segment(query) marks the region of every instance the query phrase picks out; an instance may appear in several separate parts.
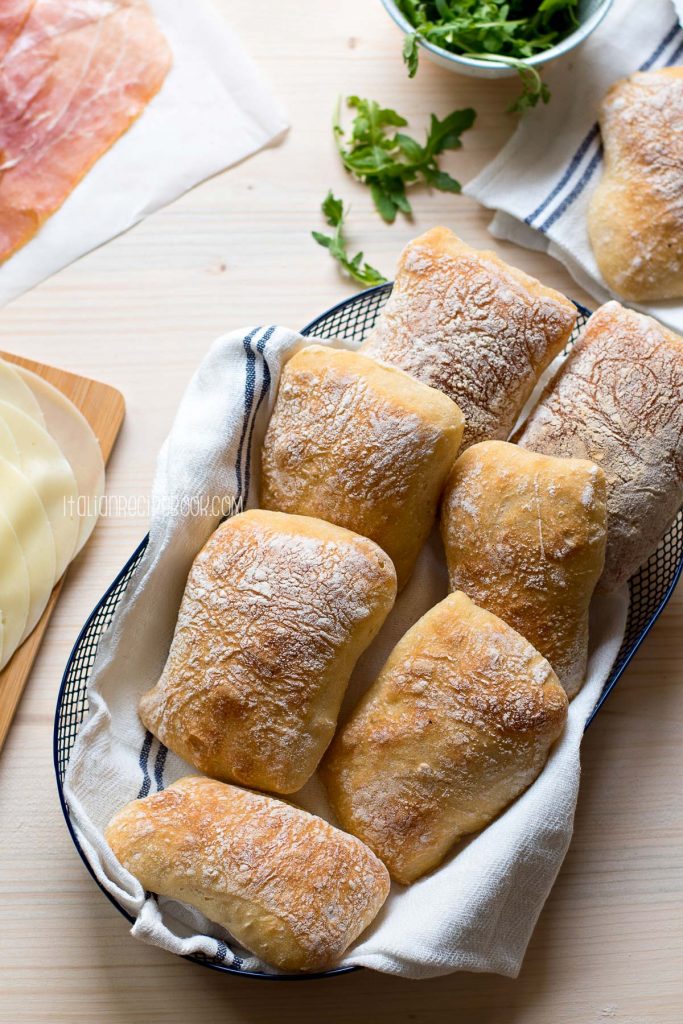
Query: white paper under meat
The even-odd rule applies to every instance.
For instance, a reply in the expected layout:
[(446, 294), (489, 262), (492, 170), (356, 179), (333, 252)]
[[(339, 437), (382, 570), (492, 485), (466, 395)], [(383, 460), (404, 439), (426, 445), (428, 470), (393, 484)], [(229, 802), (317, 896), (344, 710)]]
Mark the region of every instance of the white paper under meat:
[(0, 267), (0, 305), (5, 304), (91, 250), (119, 234), (202, 181), (254, 153), (282, 134), (288, 128), (284, 111), (259, 76), (255, 66), (231, 31), (206, 1), (148, 0), (173, 51), (174, 64), (159, 94), (151, 102), (139, 119), (93, 167), (57, 212), (47, 220), (35, 238)]

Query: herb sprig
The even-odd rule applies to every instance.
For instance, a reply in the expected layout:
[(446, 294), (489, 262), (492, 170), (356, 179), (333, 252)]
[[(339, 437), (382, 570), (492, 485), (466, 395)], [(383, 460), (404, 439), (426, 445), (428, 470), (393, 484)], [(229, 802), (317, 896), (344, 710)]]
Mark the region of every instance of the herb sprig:
[(328, 249), (333, 257), (353, 280), (369, 287), (386, 283), (386, 278), (376, 269), (363, 260), (363, 253), (359, 252), (353, 257), (349, 256), (343, 233), (344, 222), (346, 214), (342, 200), (336, 198), (330, 190), (321, 206), (322, 211), (328, 224), (335, 230), (333, 235), (326, 235), (316, 231), (312, 231), (312, 236), (318, 244)]
[(465, 56), (507, 63), (519, 72), (522, 84), (522, 92), (509, 109), (518, 111), (537, 104), (540, 99), (546, 103), (551, 95), (535, 68), (526, 63), (529, 58), (554, 46), (577, 27), (578, 0), (464, 0), (397, 0), (397, 5), (416, 31), (406, 36), (402, 54), (411, 78), (417, 71), (419, 55), (418, 39), (423, 39), (446, 50)]
[(408, 122), (394, 110), (382, 107), (373, 100), (352, 96), (347, 99), (347, 105), (357, 112), (347, 136), (341, 125), (339, 108), (334, 123), (334, 132), (340, 157), (347, 171), (369, 186), (376, 209), (387, 223), (393, 223), (399, 211), (410, 216), (412, 208), (406, 194), (406, 188), (418, 182), (445, 192), (458, 193), (461, 189), (460, 182), (439, 167), (438, 158), (444, 151), (461, 148), (461, 134), (472, 126), (476, 115), (473, 109), (456, 110), (442, 120), (432, 113), (424, 146), (406, 133), (391, 130), (404, 128)]

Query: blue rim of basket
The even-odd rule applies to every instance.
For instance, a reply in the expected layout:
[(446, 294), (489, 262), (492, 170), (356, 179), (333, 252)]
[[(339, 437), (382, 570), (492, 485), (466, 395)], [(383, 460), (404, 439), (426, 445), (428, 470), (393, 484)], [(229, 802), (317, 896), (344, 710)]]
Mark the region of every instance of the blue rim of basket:
[[(308, 336), (314, 333), (319, 324), (333, 315), (338, 311), (350, 305), (355, 302), (373, 295), (392, 291), (394, 284), (393, 282), (387, 282), (362, 291), (351, 297), (341, 301), (328, 308), (327, 310), (308, 323), (299, 333), (303, 336)], [(590, 313), (582, 307), (577, 307), (584, 312)]]
[[(53, 762), (59, 800), (65, 822), (73, 843), (90, 876), (109, 901), (132, 925), (136, 919), (127, 912), (105, 888), (97, 878), (81, 846), (72, 824), (68, 807), (64, 796), (59, 761), (59, 716), (72, 662), (103, 604), (107, 601), (147, 548), (149, 537), (148, 533), (140, 543), (92, 611), (79, 633), (70, 653), (62, 678), (57, 698), (53, 731)], [(361, 970), (362, 966), (344, 966), (317, 973), (271, 974), (259, 971), (245, 971), (226, 964), (220, 964), (208, 958), (189, 954), (184, 959), (211, 970), (244, 978), (272, 981), (300, 981), (331, 978)], [(681, 561), (663, 598), (644, 630), (615, 675), (603, 690), (584, 728), (585, 732), (631, 662), (668, 602), (681, 576), (683, 565)], [(389, 282), (360, 292), (350, 299), (340, 301), (311, 321), (301, 331), (302, 337), (311, 335), (319, 324), (341, 309), (356, 301), (373, 295), (391, 291), (393, 283)], [(574, 304), (583, 315), (590, 316), (591, 311), (576, 302)]]

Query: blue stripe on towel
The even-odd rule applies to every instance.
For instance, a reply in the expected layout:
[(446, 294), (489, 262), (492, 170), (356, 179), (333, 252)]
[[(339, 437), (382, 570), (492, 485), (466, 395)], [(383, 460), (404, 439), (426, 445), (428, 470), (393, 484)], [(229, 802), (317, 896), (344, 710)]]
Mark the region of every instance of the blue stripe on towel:
[(673, 54), (668, 58), (667, 65), (670, 66), (676, 64), (679, 59), (683, 53), (683, 33), (681, 34), (681, 40), (678, 44)]
[(139, 765), (143, 775), (143, 781), (138, 794), (137, 799), (141, 799), (149, 794), (151, 786), (151, 780), (148, 768), (148, 759), (153, 740), (153, 734), (147, 729), (139, 757)]
[(680, 31), (680, 26), (678, 21), (676, 21), (654, 52), (644, 63), (640, 65), (639, 70), (644, 71), (649, 70), (662, 54), (668, 46)]
[(245, 499), (248, 499), (249, 491), (251, 468), (251, 453), (253, 436), (257, 415), (263, 401), (270, 388), (271, 380), (271, 375), (267, 360), (264, 353), (267, 342), (269, 341), (276, 329), (274, 326), (270, 326), (259, 340), (257, 344), (257, 352), (263, 356), (263, 376), (261, 390), (250, 424), (245, 467)]
[(167, 758), (168, 750), (164, 744), (160, 743), (154, 763), (154, 777), (158, 791), (162, 791), (164, 788), (163, 774)]
[(590, 145), (596, 138), (599, 132), (599, 127), (596, 122), (586, 135), (577, 149), (560, 181), (546, 198), (530, 215), (525, 218), (525, 222), (530, 225), (547, 207), (557, 196), (566, 185), (575, 172), (586, 153)]
[[(584, 190), (601, 162), (602, 154), (602, 147), (599, 141), (599, 126), (596, 121), (591, 127), (579, 145), (558, 183), (536, 209), (525, 218), (525, 222), (543, 232), (547, 231), (566, 211)], [(665, 66), (674, 64), (683, 51), (683, 33), (677, 20), (671, 27), (647, 60), (640, 65), (639, 71), (649, 70), (665, 52), (668, 46), (680, 36), (673, 51), (665, 61)], [(596, 141), (598, 147), (578, 180), (559, 205), (539, 224), (534, 223), (563, 191), (575, 176), (589, 150)]]
[(256, 358), (251, 346), (251, 341), (259, 332), (262, 328), (257, 328), (243, 339), (243, 345), (247, 359), (245, 383), (243, 424), (238, 449), (236, 463), (237, 490), (236, 499), (239, 504), (241, 498), (246, 501), (247, 495), (243, 492), (242, 458), (254, 397), (256, 370)]
[(596, 152), (591, 159), (583, 174), (572, 190), (539, 227), (539, 230), (545, 232), (562, 216), (584, 189), (590, 180), (602, 160), (603, 148), (601, 142)]

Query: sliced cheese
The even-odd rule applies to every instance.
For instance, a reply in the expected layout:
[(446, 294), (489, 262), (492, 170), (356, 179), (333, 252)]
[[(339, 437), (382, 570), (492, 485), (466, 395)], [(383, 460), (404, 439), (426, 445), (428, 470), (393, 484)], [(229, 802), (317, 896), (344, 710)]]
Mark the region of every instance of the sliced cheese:
[(45, 427), (45, 420), (39, 403), (33, 393), (16, 368), (5, 360), (0, 359), (0, 399), (10, 403), (23, 411)]
[(0, 456), (6, 459), (16, 466), (20, 466), (20, 458), (19, 451), (11, 431), (4, 421), (0, 420)]
[(99, 443), (87, 420), (71, 401), (60, 391), (43, 378), (22, 367), (16, 367), (23, 383), (30, 389), (39, 405), (49, 432), (56, 441), (69, 463), (76, 479), (79, 497), (80, 527), (74, 557), (82, 548), (89, 538), (97, 522), (101, 500), (105, 491), (105, 477), (104, 462)]
[[(28, 617), (21, 637), (22, 641), (33, 630), (46, 606), (56, 579), (56, 562), (55, 543), (47, 514), (35, 490), (22, 472), (5, 459), (0, 458), (0, 512), (9, 520), (23, 552), (28, 573), (30, 593)], [(3, 567), (2, 575), (6, 575)]]
[(80, 526), (77, 508), (78, 504), (78, 492), (76, 480), (69, 464), (53, 437), (34, 420), (20, 410), (4, 401), (0, 401), (0, 421), (8, 427), (12, 434), (19, 452), (21, 470), (36, 491), (46, 511), (55, 542), (56, 562), (56, 578), (60, 578), (74, 555)]
[(30, 585), (26, 562), (19, 540), (6, 515), (0, 512), (0, 669), (4, 668), (23, 638), (28, 619), (30, 600)]

